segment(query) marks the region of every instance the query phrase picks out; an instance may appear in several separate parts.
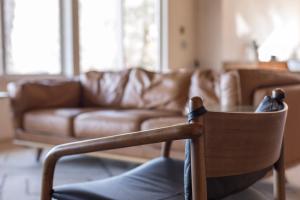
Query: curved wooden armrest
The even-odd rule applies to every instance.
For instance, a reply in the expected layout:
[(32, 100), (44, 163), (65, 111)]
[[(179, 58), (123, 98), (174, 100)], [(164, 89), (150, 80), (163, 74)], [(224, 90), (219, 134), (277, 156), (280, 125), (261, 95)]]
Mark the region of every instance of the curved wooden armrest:
[(41, 200), (50, 200), (53, 184), (53, 180), (55, 167), (58, 160), (63, 156), (79, 154), (88, 153), (105, 150), (109, 150), (114, 149), (148, 144), (161, 142), (175, 140), (185, 139), (189, 138), (198, 137), (201, 135), (201, 125), (196, 123), (192, 124), (182, 124), (156, 129), (135, 132), (106, 137), (75, 142), (56, 146), (49, 152), (46, 158), (44, 165), (42, 185), (42, 191)]

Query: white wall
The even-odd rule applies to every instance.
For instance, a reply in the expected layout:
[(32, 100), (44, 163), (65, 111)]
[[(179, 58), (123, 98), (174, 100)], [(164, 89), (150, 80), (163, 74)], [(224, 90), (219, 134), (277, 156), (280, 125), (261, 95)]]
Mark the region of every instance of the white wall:
[[(197, 0), (169, 0), (169, 9), (168, 13), (169, 23), (169, 41), (168, 39), (169, 47), (169, 64), (170, 68), (174, 69), (190, 67), (193, 67), (196, 56), (196, 51), (197, 45), (196, 41), (197, 19), (196, 10), (197, 12)], [(182, 26), (184, 28), (184, 32), (182, 35), (179, 31)]]
[(285, 60), (291, 57), (294, 49), (299, 46), (300, 38), (300, 0), (245, 0), (241, 1), (233, 0), (222, 0), (222, 23), (223, 27), (222, 32), (222, 39), (223, 43), (222, 56), (222, 60), (249, 60), (252, 56), (250, 51), (251, 47), (250, 40), (256, 40), (260, 46), (259, 52), (261, 60), (269, 60), (271, 55), (276, 55), (281, 60)]
[(197, 57), (200, 63), (201, 68), (219, 68), (221, 65), (221, 48), (222, 26), (221, 22), (222, 0), (198, 0), (198, 4), (197, 11), (198, 15), (197, 24)]
[(300, 58), (300, 0), (210, 0), (198, 0), (197, 21), (198, 26), (197, 41), (197, 57), (200, 61), (201, 67), (221, 68), (223, 61), (253, 61), (255, 58), (255, 54), (251, 45), (251, 40), (256, 40), (260, 47), (259, 51), (261, 60), (268, 60), (271, 55), (275, 55), (281, 60), (285, 60), (291, 57), (294, 50), (298, 58)]

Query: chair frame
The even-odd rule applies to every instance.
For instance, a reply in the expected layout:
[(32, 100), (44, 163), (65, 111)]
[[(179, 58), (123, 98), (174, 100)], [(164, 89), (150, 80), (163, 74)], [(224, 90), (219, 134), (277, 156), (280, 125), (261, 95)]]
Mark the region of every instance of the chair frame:
[[(206, 175), (207, 173), (205, 160), (205, 128), (204, 117), (197, 117), (188, 124), (180, 124), (172, 126), (144, 131), (140, 131), (95, 139), (92, 139), (60, 145), (53, 148), (48, 154), (44, 163), (42, 186), (41, 200), (51, 200), (55, 167), (59, 159), (65, 156), (88, 153), (107, 150), (150, 144), (155, 143), (164, 142), (162, 148), (161, 155), (169, 158), (171, 146), (173, 140), (191, 139), (191, 154), (192, 182), (192, 191), (193, 200), (207, 200)], [(280, 154), (272, 164), (273, 165), (274, 183), (274, 196), (276, 200), (285, 200), (285, 191), (284, 152), (283, 145), (279, 145), (281, 146)], [(194, 110), (202, 106), (202, 99), (193, 97), (190, 102), (190, 110)], [(277, 111), (284, 113), (284, 118), (286, 117), (287, 107), (285, 103), (285, 109), (282, 111)], [(283, 137), (282, 139), (281, 144), (283, 143)]]

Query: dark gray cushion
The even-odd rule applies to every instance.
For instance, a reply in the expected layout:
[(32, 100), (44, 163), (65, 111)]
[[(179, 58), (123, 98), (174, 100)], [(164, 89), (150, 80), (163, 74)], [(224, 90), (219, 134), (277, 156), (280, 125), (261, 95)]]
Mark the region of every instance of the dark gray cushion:
[[(168, 158), (157, 158), (146, 163), (124, 174), (110, 178), (102, 180), (68, 185), (56, 187), (54, 188), (53, 197), (59, 200), (184, 200), (183, 183), (183, 170), (184, 162)], [(230, 177), (230, 180), (225, 177), (221, 179), (217, 179), (211, 178), (207, 180), (208, 186), (208, 193), (209, 199), (219, 199), (214, 197), (214, 191), (210, 188), (218, 186), (215, 181), (222, 181), (232, 186), (231, 189), (236, 190), (236, 186), (232, 185), (232, 181), (234, 182), (234, 178)], [(253, 176), (249, 175), (243, 175), (244, 180), (248, 180), (246, 182), (253, 180)], [(246, 194), (250, 193), (252, 195), (257, 196), (251, 190), (246, 192)], [(244, 193), (240, 193), (241, 197), (245, 195)], [(221, 189), (222, 185), (220, 185)]]
[(155, 200), (162, 199), (183, 200), (183, 162), (176, 160), (164, 158), (157, 158), (142, 165), (121, 175), (102, 180), (83, 183), (73, 184), (54, 188), (53, 197), (59, 200), (106, 200), (110, 199), (119, 200)]

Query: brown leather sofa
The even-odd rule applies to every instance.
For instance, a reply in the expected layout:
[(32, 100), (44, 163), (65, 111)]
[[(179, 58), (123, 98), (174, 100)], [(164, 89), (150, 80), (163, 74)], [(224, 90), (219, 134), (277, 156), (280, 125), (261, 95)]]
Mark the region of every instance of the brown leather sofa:
[[(102, 137), (122, 133), (149, 129), (186, 122), (185, 111), (187, 100), (193, 96), (203, 96), (206, 107), (212, 108), (216, 106), (257, 105), (265, 95), (269, 94), (274, 87), (281, 87), (286, 91), (289, 108), (285, 137), (286, 161), (288, 165), (294, 164), (300, 161), (300, 136), (297, 125), (300, 118), (300, 105), (297, 104), (300, 97), (300, 74), (279, 71), (263, 70), (240, 70), (221, 73), (210, 70), (180, 71), (168, 73), (156, 73), (137, 68), (116, 72), (88, 72), (71, 80), (59, 81), (47, 80), (39, 81), (10, 83), (8, 89), (11, 100), (16, 130), (15, 139), (18, 143), (42, 148), (46, 145), (52, 145), (89, 138)], [(159, 154), (161, 144), (150, 145), (109, 151), (101, 156), (120, 159), (142, 160), (152, 158)], [(184, 141), (176, 141), (172, 147), (172, 156), (179, 158), (184, 156)]]

